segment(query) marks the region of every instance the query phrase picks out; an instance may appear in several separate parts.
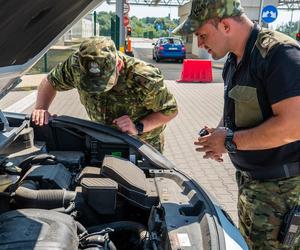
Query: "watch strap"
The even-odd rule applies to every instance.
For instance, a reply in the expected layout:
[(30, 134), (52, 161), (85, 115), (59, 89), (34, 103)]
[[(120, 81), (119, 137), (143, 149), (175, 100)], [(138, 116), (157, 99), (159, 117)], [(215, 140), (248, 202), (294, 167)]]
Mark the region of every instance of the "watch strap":
[(226, 134), (225, 141), (224, 143), (225, 147), (229, 153), (235, 153), (237, 149), (237, 147), (234, 141), (233, 140), (234, 136), (234, 132), (230, 129), (228, 128), (226, 128)]

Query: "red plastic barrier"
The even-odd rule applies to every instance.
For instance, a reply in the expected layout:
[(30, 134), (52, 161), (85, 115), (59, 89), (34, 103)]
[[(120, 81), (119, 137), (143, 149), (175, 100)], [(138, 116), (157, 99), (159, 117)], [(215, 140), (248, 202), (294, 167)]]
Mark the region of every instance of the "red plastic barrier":
[(210, 60), (189, 59), (188, 59), (184, 59), (181, 75), (181, 79), (176, 81), (179, 82), (212, 82), (212, 61)]

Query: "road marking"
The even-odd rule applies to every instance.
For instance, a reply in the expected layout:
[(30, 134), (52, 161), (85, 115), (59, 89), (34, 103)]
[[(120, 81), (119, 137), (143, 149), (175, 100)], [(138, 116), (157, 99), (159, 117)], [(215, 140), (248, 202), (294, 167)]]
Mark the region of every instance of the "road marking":
[(37, 91), (33, 91), (33, 92), (23, 98), (12, 105), (4, 109), (4, 111), (11, 112), (21, 113), (22, 112), (35, 103), (37, 95)]
[(154, 44), (153, 46), (152, 43), (146, 42), (137, 43), (133, 42), (132, 47), (135, 48), (144, 48), (146, 49), (153, 48)]

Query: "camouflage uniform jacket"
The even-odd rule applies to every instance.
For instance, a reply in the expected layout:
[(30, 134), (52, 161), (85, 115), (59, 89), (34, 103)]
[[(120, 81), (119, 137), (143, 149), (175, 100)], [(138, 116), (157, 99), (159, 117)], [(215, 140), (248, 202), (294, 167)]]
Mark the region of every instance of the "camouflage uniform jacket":
[[(151, 65), (137, 59), (130, 57), (118, 52), (118, 56), (123, 62), (123, 67), (119, 75), (117, 84), (110, 90), (106, 92), (92, 93), (85, 92), (82, 86), (80, 80), (81, 71), (79, 66), (78, 57), (78, 52), (74, 52), (65, 62), (58, 64), (49, 74), (48, 79), (57, 91), (65, 91), (73, 88), (77, 88), (80, 98), (81, 103), (85, 106), (87, 112), (91, 120), (103, 123), (107, 125), (112, 125), (112, 121), (120, 116), (127, 115), (131, 118), (133, 122), (138, 121), (142, 119), (151, 113), (156, 112), (160, 112), (165, 115), (171, 115), (177, 111), (177, 106), (175, 98), (169, 91), (165, 85), (160, 70)], [(165, 126), (161, 126), (143, 134), (140, 138), (148, 142), (153, 145), (159, 138)]]

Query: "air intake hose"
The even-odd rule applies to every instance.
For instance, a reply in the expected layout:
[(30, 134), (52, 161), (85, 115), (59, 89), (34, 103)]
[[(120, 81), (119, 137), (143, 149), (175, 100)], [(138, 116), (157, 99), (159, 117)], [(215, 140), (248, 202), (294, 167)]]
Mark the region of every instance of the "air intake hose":
[(76, 196), (76, 192), (64, 190), (38, 190), (37, 184), (33, 181), (25, 181), (16, 189), (14, 199), (17, 207), (26, 208), (32, 208), (51, 209), (63, 207), (67, 207), (70, 202), (74, 200)]

